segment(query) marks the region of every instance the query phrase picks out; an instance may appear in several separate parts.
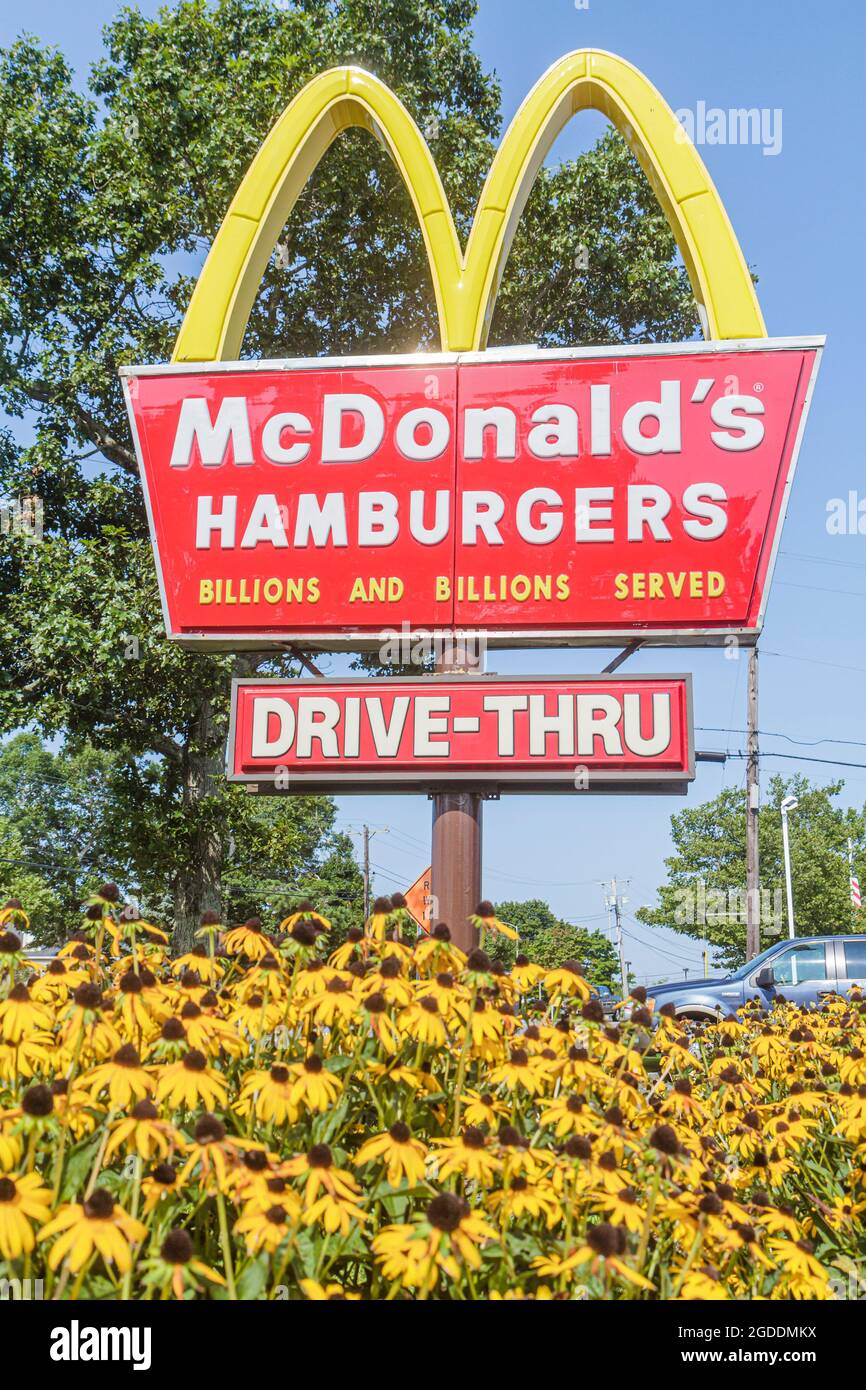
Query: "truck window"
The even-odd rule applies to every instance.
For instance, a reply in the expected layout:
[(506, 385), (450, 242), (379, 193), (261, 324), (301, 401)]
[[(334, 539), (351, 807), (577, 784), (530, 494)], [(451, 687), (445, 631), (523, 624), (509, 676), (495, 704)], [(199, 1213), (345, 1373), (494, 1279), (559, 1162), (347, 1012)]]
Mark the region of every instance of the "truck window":
[(846, 978), (866, 980), (866, 941), (846, 941), (844, 945), (845, 957), (845, 974)]
[(793, 985), (812, 980), (822, 980), (826, 978), (825, 945), (821, 942), (799, 947), (792, 947), (780, 953), (772, 962), (776, 985)]

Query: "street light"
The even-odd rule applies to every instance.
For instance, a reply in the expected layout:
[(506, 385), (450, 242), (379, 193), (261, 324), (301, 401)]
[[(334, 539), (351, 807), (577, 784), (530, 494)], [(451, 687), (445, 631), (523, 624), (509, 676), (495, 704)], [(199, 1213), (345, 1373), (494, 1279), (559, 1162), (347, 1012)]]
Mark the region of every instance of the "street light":
[(789, 812), (796, 809), (799, 803), (797, 797), (789, 796), (783, 799), (780, 806), (782, 822), (783, 845), (786, 883), (788, 930), (789, 938), (795, 938), (795, 929), (790, 855), (788, 816)]

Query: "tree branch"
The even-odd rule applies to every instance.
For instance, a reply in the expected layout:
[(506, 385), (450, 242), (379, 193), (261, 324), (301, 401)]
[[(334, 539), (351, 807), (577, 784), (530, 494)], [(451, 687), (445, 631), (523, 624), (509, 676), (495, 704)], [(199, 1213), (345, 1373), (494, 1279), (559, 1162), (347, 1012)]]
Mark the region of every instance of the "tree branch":
[(127, 472), (137, 476), (137, 461), (133, 451), (121, 443), (99, 422), (93, 414), (76, 401), (65, 402), (58, 391), (53, 390), (42, 383), (23, 381), (22, 388), (31, 399), (41, 404), (53, 406), (63, 406), (69, 408), (84, 434), (108, 460)]

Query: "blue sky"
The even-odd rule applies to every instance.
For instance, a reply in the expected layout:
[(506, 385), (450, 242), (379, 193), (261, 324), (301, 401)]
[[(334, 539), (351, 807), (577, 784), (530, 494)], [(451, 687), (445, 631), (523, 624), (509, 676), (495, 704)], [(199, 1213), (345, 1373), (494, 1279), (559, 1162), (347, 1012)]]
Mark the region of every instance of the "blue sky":
[[(864, 740), (860, 749), (824, 743), (801, 753), (866, 763), (864, 724), (866, 536), (827, 534), (827, 503), (853, 490), (866, 499), (863, 409), (862, 321), (865, 305), (862, 277), (866, 192), (862, 172), (862, 133), (866, 111), (862, 66), (866, 26), (861, 0), (723, 0), (590, 0), (586, 10), (567, 0), (481, 0), (476, 27), (478, 52), (501, 79), (506, 121), (544, 68), (570, 49), (594, 45), (621, 54), (647, 73), (674, 109), (758, 107), (781, 112), (781, 149), (769, 156), (756, 144), (701, 148), (747, 257), (759, 276), (759, 297), (771, 336), (827, 333), (828, 342), (790, 505), (762, 641), (760, 727), (799, 740)], [(670, 847), (669, 816), (685, 803), (676, 798), (509, 798), (485, 807), (485, 893), (498, 899), (544, 896), (563, 917), (595, 926), (605, 925), (601, 879), (627, 879), (626, 954), (638, 976), (674, 976), (700, 965), (700, 944), (675, 934), (654, 932), (634, 922), (630, 914), (654, 897)], [(698, 747), (743, 749), (743, 736), (703, 730), (745, 727), (746, 660), (728, 661), (721, 651), (639, 652), (624, 670), (693, 670)], [(365, 821), (376, 828), (371, 850), (380, 892), (407, 886), (429, 863), (430, 805), (423, 797), (344, 799), (341, 818), (356, 833)], [(81, 71), (99, 54), (99, 29), (119, 8), (110, 0), (71, 6), (67, 0), (31, 0), (25, 10), (6, 2), (0, 9), (0, 45), (10, 42), (23, 25), (46, 42), (57, 43)], [(762, 742), (764, 782), (773, 771), (804, 771), (819, 781), (845, 776), (844, 800), (866, 802), (866, 769), (801, 764), (769, 756), (773, 750), (797, 754), (798, 745), (767, 736)], [(488, 665), (498, 671), (592, 672), (605, 665), (609, 652), (493, 653)], [(742, 760), (700, 768), (688, 800), (693, 804), (743, 780)], [(572, 156), (594, 141), (603, 122), (589, 113), (570, 123), (552, 157)]]

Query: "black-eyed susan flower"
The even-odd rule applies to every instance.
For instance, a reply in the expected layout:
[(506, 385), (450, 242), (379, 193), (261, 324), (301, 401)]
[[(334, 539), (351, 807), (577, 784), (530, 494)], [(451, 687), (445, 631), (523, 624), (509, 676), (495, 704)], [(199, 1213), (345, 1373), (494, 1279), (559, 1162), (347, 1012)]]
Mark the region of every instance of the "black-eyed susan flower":
[(304, 1003), (302, 1012), (312, 1018), (317, 1025), (331, 1027), (351, 1020), (359, 1010), (359, 998), (352, 986), (351, 978), (335, 974), (321, 993), (313, 996)]
[(179, 1142), (177, 1132), (169, 1122), (160, 1118), (157, 1107), (146, 1097), (136, 1102), (128, 1116), (122, 1118), (110, 1124), (110, 1132), (105, 1151), (106, 1163), (117, 1152), (135, 1153), (149, 1161), (156, 1157), (162, 1158), (169, 1154)]
[(0, 1002), (0, 1036), (6, 1041), (14, 1044), (19, 1042), (29, 1033), (50, 1028), (53, 1022), (52, 1014), (49, 1008), (32, 999), (29, 988), (24, 983), (18, 983), (11, 988), (6, 998)]
[(59, 1035), (62, 1044), (73, 1051), (79, 1048), (81, 1057), (93, 1056), (102, 1058), (116, 1051), (122, 1043), (117, 1031), (102, 1014), (105, 1002), (102, 990), (92, 981), (77, 987), (70, 996)]
[(476, 1181), (485, 1186), (491, 1183), (495, 1175), (502, 1167), (502, 1161), (488, 1146), (487, 1138), (480, 1129), (469, 1126), (456, 1138), (434, 1139), (428, 1162), (432, 1174), (443, 1181), (456, 1173), (472, 1181)]
[(523, 1173), (516, 1173), (508, 1179), (506, 1187), (490, 1192), (487, 1202), (491, 1211), (507, 1222), (512, 1220), (519, 1221), (525, 1218), (530, 1221), (542, 1219), (549, 1230), (555, 1228), (563, 1219), (562, 1205), (554, 1187), (546, 1182), (532, 1182)]
[(50, 1032), (32, 1032), (15, 1044), (0, 1043), (0, 1079), (8, 1083), (14, 1088), (21, 1079), (29, 1079), (38, 1074), (45, 1075), (50, 1071), (58, 1056), (55, 1041)]
[(457, 975), (465, 968), (466, 956), (452, 941), (450, 928), (444, 923), (440, 922), (435, 926), (430, 934), (419, 941), (415, 948), (414, 957), (416, 965), (420, 973), (437, 973), (445, 970)]
[(445, 1021), (436, 998), (429, 994), (424, 994), (414, 1002), (401, 1010), (397, 1018), (397, 1028), (404, 1037), (412, 1038), (424, 1046), (441, 1047), (445, 1045), (448, 1035)]
[(546, 971), (543, 980), (543, 990), (554, 1003), (566, 999), (577, 997), (585, 1001), (591, 997), (591, 987), (584, 977), (582, 967), (578, 961), (569, 959), (554, 969)]
[(254, 1255), (263, 1250), (272, 1255), (293, 1232), (289, 1211), (284, 1204), (272, 1204), (265, 1209), (249, 1209), (236, 1221), (234, 1231), (244, 1239), (248, 1252)]
[(366, 974), (361, 988), (363, 996), (368, 996), (374, 993), (381, 993), (389, 1005), (409, 1006), (414, 996), (412, 981), (405, 977), (402, 961), (396, 955), (382, 959), (377, 967)]
[(380, 1160), (386, 1167), (388, 1185), (397, 1188), (404, 1178), (411, 1185), (423, 1182), (425, 1175), (425, 1160), (427, 1149), (420, 1141), (414, 1138), (408, 1125), (402, 1121), (397, 1121), (384, 1133), (375, 1136), (362, 1145), (354, 1159), (355, 1165), (359, 1167)]
[(375, 899), (371, 913), (367, 923), (367, 933), (376, 942), (383, 941), (392, 911), (392, 904), (390, 899), (383, 896)]
[(348, 1290), (341, 1284), (334, 1282), (324, 1285), (313, 1279), (306, 1278), (299, 1281), (299, 1285), (306, 1298), (311, 1301), (359, 1301), (363, 1295), (357, 1291)]
[(189, 1046), (204, 1052), (208, 1057), (215, 1058), (221, 1051), (232, 1057), (243, 1057), (247, 1050), (247, 1044), (234, 1028), (214, 1010), (208, 1010), (190, 999), (181, 1008), (181, 1019)]
[(176, 1299), (183, 1299), (188, 1290), (194, 1295), (200, 1293), (203, 1287), (201, 1280), (224, 1287), (226, 1281), (221, 1274), (196, 1257), (192, 1239), (187, 1230), (179, 1227), (169, 1231), (162, 1243), (158, 1254), (142, 1262), (143, 1283), (146, 1288), (153, 1291), (171, 1292)]
[[(634, 1286), (652, 1291), (655, 1287), (651, 1281), (626, 1263), (627, 1243), (626, 1231), (623, 1225), (613, 1225), (608, 1222), (600, 1222), (587, 1228), (585, 1245), (574, 1252), (574, 1260), (577, 1265), (589, 1263), (592, 1274), (603, 1271), (606, 1278), (617, 1276)], [(533, 1264), (542, 1275), (546, 1272), (543, 1267), (544, 1261), (533, 1260)]]
[(142, 1180), (141, 1188), (143, 1200), (143, 1215), (147, 1216), (156, 1209), (167, 1205), (170, 1200), (178, 1196), (177, 1181), (177, 1170), (171, 1163), (162, 1162), (155, 1165)]
[(119, 996), (115, 1011), (115, 1018), (119, 1015), (126, 1037), (149, 1041), (159, 1030), (160, 1024), (158, 1019), (152, 1014), (145, 1001), (143, 984), (140, 976), (135, 970), (127, 970), (119, 977), (118, 984)]
[(184, 1145), (187, 1157), (178, 1176), (179, 1185), (187, 1180), (193, 1172), (197, 1173), (201, 1182), (207, 1187), (214, 1188), (220, 1193), (225, 1192), (229, 1184), (230, 1166), (236, 1164), (238, 1157), (238, 1147), (228, 1136), (225, 1126), (217, 1116), (207, 1113), (197, 1119), (192, 1140)]
[(386, 1054), (393, 1055), (399, 1051), (401, 1044), (401, 1039), (395, 1024), (390, 1015), (387, 999), (382, 992), (377, 991), (362, 997), (361, 1021), (371, 1032), (377, 1040)]
[(30, 987), (31, 997), (37, 1002), (51, 1004), (57, 1001), (65, 1001), (71, 991), (88, 978), (85, 972), (71, 967), (58, 957), (54, 957), (48, 964), (43, 973), (31, 982)]
[(308, 898), (298, 904), (280, 924), (279, 931), (290, 931), (298, 922), (303, 920), (312, 922), (319, 932), (329, 932), (331, 928), (331, 921), (318, 912)]
[(473, 926), (482, 933), (481, 938), (481, 944), (484, 944), (484, 934), (489, 932), (493, 935), (501, 935), (512, 940), (518, 940), (519, 934), (516, 929), (500, 920), (492, 903), (487, 900), (482, 900), (471, 915), (469, 919)]
[(535, 988), (543, 978), (545, 974), (545, 968), (533, 962), (524, 954), (518, 954), (511, 971), (511, 977), (517, 990), (521, 994), (526, 994)]
[(335, 970), (344, 971), (352, 961), (361, 958), (364, 935), (360, 928), (354, 927), (348, 929), (346, 940), (331, 955), (328, 962)]
[[(11, 926), (18, 925), (25, 933), (29, 930), (30, 920), (20, 900), (16, 898), (9, 898), (0, 907), (0, 930), (4, 931)], [(10, 931), (9, 936), (15, 936), (15, 933)], [(21, 943), (19, 938), (19, 948)]]
[(291, 1102), (292, 1078), (289, 1068), (285, 1064), (274, 1063), (268, 1070), (253, 1070), (245, 1075), (241, 1084), (240, 1095), (235, 1107), (240, 1115), (249, 1115), (252, 1110), (260, 1121), (280, 1125), (294, 1122), (298, 1114), (298, 1107)]
[(126, 1043), (117, 1050), (111, 1061), (96, 1067), (85, 1079), (92, 1099), (96, 1099), (106, 1089), (113, 1109), (125, 1109), (132, 1103), (150, 1094), (155, 1086), (154, 1078), (143, 1067), (137, 1049), (130, 1043)]
[(173, 1110), (183, 1107), (191, 1110), (203, 1105), (209, 1109), (220, 1108), (227, 1102), (227, 1083), (224, 1075), (207, 1066), (207, 1059), (201, 1051), (192, 1048), (177, 1062), (159, 1067), (157, 1072), (156, 1099)]
[(385, 1227), (372, 1241), (372, 1249), (387, 1281), (395, 1281), (426, 1296), (438, 1283), (441, 1272), (456, 1282), (465, 1267), (475, 1271), (481, 1267), (480, 1245), (497, 1237), (496, 1231), (480, 1213), (472, 1210), (466, 1201), (451, 1192), (443, 1192), (433, 1198), (416, 1224), (407, 1223)]
[(321, 1057), (315, 1053), (310, 1053), (306, 1058), (291, 1065), (289, 1069), (291, 1088), (291, 1101), (294, 1106), (313, 1112), (323, 1113), (335, 1103), (341, 1093), (342, 1085), (337, 1075), (327, 1069)]
[(205, 946), (197, 946), (190, 951), (175, 958), (170, 967), (172, 975), (180, 976), (187, 970), (195, 971), (204, 983), (212, 985), (218, 983), (225, 973), (224, 965), (215, 956), (211, 956)]
[(306, 1153), (290, 1159), (283, 1167), (288, 1176), (303, 1179), (304, 1224), (321, 1223), (326, 1232), (348, 1235), (353, 1221), (363, 1223), (367, 1218), (359, 1203), (360, 1189), (352, 1175), (335, 1165), (332, 1149), (325, 1143), (316, 1143)]
[(477, 1127), (486, 1125), (490, 1131), (495, 1130), (501, 1120), (510, 1115), (510, 1107), (502, 1100), (489, 1091), (481, 1091), (468, 1089), (466, 1093), (464, 1116), (467, 1125)]
[(229, 930), (225, 937), (225, 950), (228, 955), (243, 955), (253, 961), (259, 960), (268, 953), (272, 953), (274, 944), (271, 939), (266, 935), (260, 917), (251, 917), (241, 924)]
[(453, 1010), (464, 1025), (469, 1027), (471, 1045), (487, 1058), (498, 1058), (501, 1054), (501, 1041), (505, 1032), (505, 1022), (502, 1014), (488, 1003), (481, 994), (476, 993), (473, 998), (462, 998), (454, 1003)]
[(51, 1205), (51, 1190), (43, 1186), (38, 1174), (31, 1172), (23, 1174), (6, 1173), (0, 1176), (0, 1255), (7, 1260), (15, 1260), (33, 1250), (35, 1243), (33, 1227), (42, 1225), (47, 1219)]
[(490, 1072), (490, 1081), (493, 1086), (502, 1086), (511, 1091), (522, 1090), (531, 1095), (539, 1095), (549, 1088), (551, 1077), (549, 1063), (542, 1057), (530, 1057), (525, 1048), (517, 1047), (511, 1049), (510, 1056)]
[(47, 1259), (50, 1267), (54, 1271), (67, 1258), (73, 1274), (83, 1267), (95, 1252), (100, 1254), (107, 1264), (115, 1264), (122, 1273), (131, 1268), (131, 1245), (144, 1239), (147, 1231), (144, 1225), (127, 1214), (104, 1187), (96, 1187), (84, 1202), (64, 1204), (55, 1216), (41, 1228), (38, 1241), (54, 1240)]

